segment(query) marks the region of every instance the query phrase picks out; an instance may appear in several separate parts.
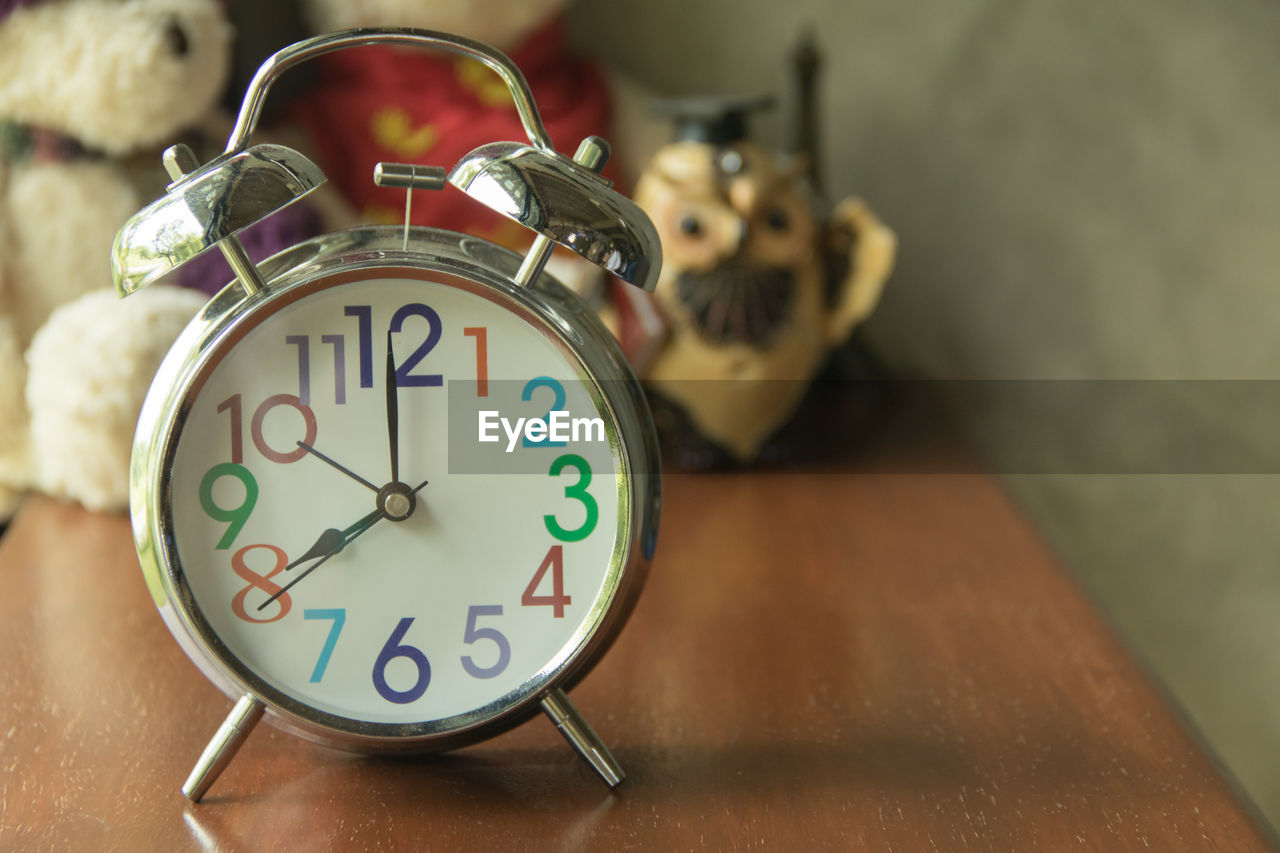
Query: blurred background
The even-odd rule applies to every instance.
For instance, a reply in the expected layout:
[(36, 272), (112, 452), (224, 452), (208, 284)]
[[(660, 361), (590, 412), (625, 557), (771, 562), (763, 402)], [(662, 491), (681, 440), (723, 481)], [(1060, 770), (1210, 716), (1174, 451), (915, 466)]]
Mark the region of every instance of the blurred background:
[(896, 375), (953, 381), (962, 396), (980, 388), (984, 402), (959, 407), (976, 444), (1036, 525), (1272, 821), (1280, 818), (1280, 526), (1271, 515), (1280, 497), (1275, 429), (1280, 419), (1277, 318), (1280, 314), (1280, 169), (1276, 161), (1280, 126), (1280, 5), (1250, 0), (1205, 4), (1174, 0), (1082, 4), (1060, 0), (973, 0), (949, 4), (852, 0), (709, 0), (705, 2), (580, 0), (572, 5), (571, 35), (578, 48), (663, 93), (774, 91), (782, 108), (753, 122), (759, 141), (787, 148), (792, 120), (788, 56), (804, 29), (813, 28), (825, 61), (821, 90), (823, 165), (831, 198), (861, 194), (899, 234), (899, 260), (880, 307), (862, 331), (863, 341)]

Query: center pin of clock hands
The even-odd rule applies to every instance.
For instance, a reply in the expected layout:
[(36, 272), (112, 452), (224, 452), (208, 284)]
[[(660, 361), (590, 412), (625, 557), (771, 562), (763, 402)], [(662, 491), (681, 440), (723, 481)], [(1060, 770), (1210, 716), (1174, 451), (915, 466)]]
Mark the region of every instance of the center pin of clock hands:
[[(345, 529), (329, 528), (323, 531), (312, 546), (301, 556), (287, 565), (284, 570), (288, 571), (309, 560), (317, 560), (255, 609), (261, 611), (334, 556), (341, 552), (356, 539), (384, 518), (393, 518), (399, 522), (412, 513), (413, 497), (430, 482), (424, 481), (411, 491), (405, 486), (403, 490), (393, 488), (398, 484), (392, 484), (379, 491), (379, 507)], [(388, 505), (396, 495), (408, 498), (408, 508), (403, 517), (394, 517)]]

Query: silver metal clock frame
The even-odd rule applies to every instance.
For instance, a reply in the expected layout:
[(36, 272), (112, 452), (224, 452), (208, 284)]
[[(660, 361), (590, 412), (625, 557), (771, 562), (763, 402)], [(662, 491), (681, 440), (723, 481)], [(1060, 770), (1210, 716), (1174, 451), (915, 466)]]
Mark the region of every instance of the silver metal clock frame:
[[(160, 279), (195, 255), (215, 247), (225, 255), (236, 277), (184, 331), (163, 363), (142, 410), (131, 469), (131, 503), (136, 544), (150, 591), (171, 632), (198, 667), (237, 703), (182, 788), (192, 800), (200, 799), (265, 712), (287, 730), (341, 748), (363, 751), (443, 750), (491, 736), (541, 710), (611, 787), (623, 779), (621, 767), (564, 694), (610, 646), (636, 602), (656, 540), (661, 484), (655, 432), (643, 394), (616, 342), (579, 300), (541, 270), (556, 242), (639, 287), (652, 290), (662, 261), (657, 235), (647, 217), (597, 174), (608, 154), (608, 145), (596, 137), (585, 139), (572, 160), (551, 145), (524, 77), (505, 55), (485, 45), (443, 33), (408, 29), (361, 29), (319, 36), (286, 48), (266, 61), (251, 83), (224, 154), (201, 166), (189, 150), (176, 146), (165, 153), (165, 166), (173, 180), (166, 195), (133, 217), (121, 230), (112, 252), (113, 274), (123, 296)], [(626, 464), (619, 482), (619, 533), (604, 593), (561, 655), (529, 681), (495, 703), (444, 723), (394, 727), (333, 717), (290, 699), (259, 680), (228, 652), (204, 621), (185, 583), (173, 536), (169, 478), (178, 436), (202, 377), (243, 331), (282, 305), (344, 273), (376, 274), (391, 270), (447, 276), (523, 317), (575, 358), (584, 379), (611, 414), (612, 435)], [(496, 142), (474, 150), (446, 174), (449, 183), (539, 234), (524, 258), (473, 237), (435, 229), (374, 227), (338, 232), (301, 243), (255, 267), (238, 241), (237, 232), (314, 190), (325, 180), (323, 173), (295, 150), (269, 144), (246, 148), (271, 84), (287, 69), (323, 53), (367, 44), (400, 44), (441, 49), (480, 60), (506, 82), (530, 143)], [(441, 168), (381, 163), (380, 182), (407, 187), (441, 185)]]
[[(299, 244), (258, 267), (265, 286), (247, 299), (236, 284), (228, 286), (182, 334), (162, 364), (140, 416), (131, 472), (134, 537), (148, 587), (169, 630), (202, 672), (237, 704), (201, 757), (183, 790), (198, 801), (265, 711), (279, 727), (333, 747), (362, 752), (441, 751), (490, 737), (542, 710), (611, 787), (625, 778), (620, 766), (563, 692), (583, 677), (617, 636), (642, 589), (657, 533), (661, 487), (659, 455), (647, 404), (613, 337), (575, 296), (544, 272), (527, 289), (514, 283), (521, 257), (478, 239), (434, 229), (413, 228), (409, 252), (402, 251), (399, 226), (381, 226), (338, 232)], [(185, 580), (169, 512), (172, 460), (193, 397), (210, 371), (247, 328), (334, 276), (369, 278), (416, 273), (428, 278), (456, 277), (536, 327), (577, 363), (581, 378), (607, 412), (608, 438), (620, 448), (625, 470), (619, 480), (619, 538), (601, 597), (593, 605), (594, 611), (551, 665), (520, 687), (490, 705), (453, 719), (414, 726), (367, 723), (335, 717), (299, 703), (259, 679), (226, 649), (204, 619)]]

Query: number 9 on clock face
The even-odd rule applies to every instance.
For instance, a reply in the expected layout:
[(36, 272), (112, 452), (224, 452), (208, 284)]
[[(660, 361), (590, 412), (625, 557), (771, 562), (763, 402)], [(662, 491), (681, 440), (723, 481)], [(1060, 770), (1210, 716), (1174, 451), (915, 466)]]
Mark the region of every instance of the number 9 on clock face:
[(372, 265), (295, 282), (206, 335), (201, 358), (186, 357), (165, 400), (148, 401), (139, 435), (153, 429), (149, 452), (170, 506), (156, 537), (166, 572), (150, 575), (175, 605), (165, 616), (211, 655), (192, 656), (231, 695), (252, 691), (286, 725), (359, 749), (379, 738), (444, 739), (528, 705), (594, 643), (602, 643), (601, 620), (620, 618), (616, 598), (632, 596), (623, 580), (635, 531), (631, 466), (617, 406), (574, 342), (514, 290), (505, 291), (444, 272)]

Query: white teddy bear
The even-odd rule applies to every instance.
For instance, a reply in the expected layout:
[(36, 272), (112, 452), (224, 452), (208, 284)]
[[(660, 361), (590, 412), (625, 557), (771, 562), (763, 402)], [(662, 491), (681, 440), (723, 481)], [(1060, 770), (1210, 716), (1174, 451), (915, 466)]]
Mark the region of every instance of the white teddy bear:
[(156, 147), (213, 111), (229, 70), (231, 30), (220, 2), (209, 0), (0, 0), (0, 520), (11, 514), (23, 492), (32, 488), (102, 510), (127, 506), (128, 462), (136, 420), (143, 396), (164, 351), (205, 300), (199, 293), (168, 287), (153, 288), (120, 303), (111, 288), (109, 256), (116, 230), (156, 192), (137, 188), (140, 167), (153, 179), (163, 176)]

